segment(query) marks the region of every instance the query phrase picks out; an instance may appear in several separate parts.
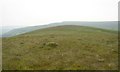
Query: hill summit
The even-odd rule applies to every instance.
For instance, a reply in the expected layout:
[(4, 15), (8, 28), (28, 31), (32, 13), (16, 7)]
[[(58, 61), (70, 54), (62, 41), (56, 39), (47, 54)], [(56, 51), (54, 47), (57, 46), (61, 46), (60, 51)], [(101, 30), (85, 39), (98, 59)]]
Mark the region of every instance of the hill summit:
[(95, 28), (83, 26), (65, 25), (64, 26), (48, 27), (50, 28), (41, 29), (30, 32), (12, 37), (4, 38), (2, 38), (3, 44), (3, 65), (2, 65), (4, 70), (117, 70), (118, 68), (118, 36), (117, 32), (113, 31)]

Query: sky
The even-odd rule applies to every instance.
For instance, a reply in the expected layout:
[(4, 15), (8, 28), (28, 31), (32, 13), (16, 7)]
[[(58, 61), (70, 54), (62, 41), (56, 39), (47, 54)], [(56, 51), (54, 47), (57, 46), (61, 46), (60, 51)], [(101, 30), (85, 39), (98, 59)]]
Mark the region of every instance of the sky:
[(117, 21), (118, 19), (118, 1), (120, 1), (120, 0), (1, 0), (0, 9), (0, 26), (29, 26), (42, 25), (56, 22), (69, 21)]

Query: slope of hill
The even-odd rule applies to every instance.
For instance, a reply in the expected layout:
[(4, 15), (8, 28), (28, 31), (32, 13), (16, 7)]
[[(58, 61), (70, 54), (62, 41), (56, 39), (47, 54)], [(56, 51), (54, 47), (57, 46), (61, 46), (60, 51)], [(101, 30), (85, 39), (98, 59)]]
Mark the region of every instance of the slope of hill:
[(54, 23), (46, 25), (38, 26), (32, 26), (21, 28), (15, 29), (8, 32), (2, 35), (4, 37), (9, 37), (18, 35), (32, 31), (45, 28), (57, 26), (66, 25), (74, 25), (87, 26), (99, 28), (111, 30), (116, 30), (117, 32), (118, 28), (118, 22), (117, 21), (113, 21), (101, 22), (81, 22), (77, 21), (79, 22), (75, 21), (65, 21), (67, 22)]
[[(0, 37), (3, 37), (1, 36), (5, 34), (6, 33), (10, 33), (8, 32), (14, 30), (12, 29), (17, 29), (25, 27), (23, 26), (0, 26)], [(13, 32), (11, 32), (11, 33), (12, 33)]]
[(102, 29), (95, 28), (82, 26), (66, 25), (64, 26), (50, 27), (48, 28), (37, 30), (27, 33), (12, 37), (2, 39), (3, 41), (3, 63), (2, 68), (5, 70), (117, 70), (118, 68), (118, 36), (117, 32), (113, 31), (106, 30)]

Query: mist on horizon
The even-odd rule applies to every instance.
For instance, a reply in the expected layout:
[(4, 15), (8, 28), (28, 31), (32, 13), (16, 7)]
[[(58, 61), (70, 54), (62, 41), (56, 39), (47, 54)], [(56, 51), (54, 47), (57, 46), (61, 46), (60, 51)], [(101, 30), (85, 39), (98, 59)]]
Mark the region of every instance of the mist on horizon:
[(29, 26), (42, 25), (46, 24), (59, 22), (66, 21), (117, 21), (118, 19), (118, 1), (120, 0), (92, 0), (94, 1), (86, 0), (59, 0), (61, 1), (52, 0), (48, 1), (50, 0), (3, 0), (1, 1), (2, 9), (2, 26), (22, 26), (20, 27)]

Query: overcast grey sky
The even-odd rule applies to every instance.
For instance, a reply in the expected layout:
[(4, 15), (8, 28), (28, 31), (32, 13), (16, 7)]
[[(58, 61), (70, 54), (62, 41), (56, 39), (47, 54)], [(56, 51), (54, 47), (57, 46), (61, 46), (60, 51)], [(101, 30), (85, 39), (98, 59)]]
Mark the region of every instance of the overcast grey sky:
[(46, 24), (51, 23), (65, 21), (117, 21), (118, 19), (118, 1), (120, 0), (1, 0), (0, 5), (1, 5), (1, 9), (0, 14), (1, 14), (0, 25), (5, 26), (30, 26)]

